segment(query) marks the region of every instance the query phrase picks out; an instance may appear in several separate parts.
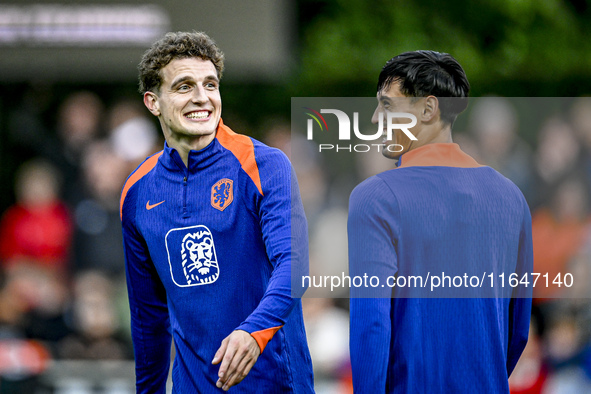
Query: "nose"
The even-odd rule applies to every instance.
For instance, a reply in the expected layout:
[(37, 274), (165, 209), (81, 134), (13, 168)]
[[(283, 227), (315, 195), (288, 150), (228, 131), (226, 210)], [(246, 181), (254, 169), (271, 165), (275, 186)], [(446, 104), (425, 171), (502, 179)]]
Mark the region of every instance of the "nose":
[(200, 104), (204, 103), (208, 101), (208, 97), (206, 93), (205, 89), (203, 86), (197, 85), (193, 92), (192, 99), (194, 103)]
[(375, 110), (371, 119), (372, 124), (378, 124), (380, 115), (381, 116), (383, 116), (383, 114), (380, 114), (380, 110), (379, 112), (380, 106), (378, 105)]

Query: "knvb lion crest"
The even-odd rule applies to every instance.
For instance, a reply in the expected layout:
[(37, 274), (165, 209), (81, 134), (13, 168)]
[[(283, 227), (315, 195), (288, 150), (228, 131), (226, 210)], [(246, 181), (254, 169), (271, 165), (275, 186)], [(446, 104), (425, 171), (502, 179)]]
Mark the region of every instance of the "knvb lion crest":
[(211, 189), (211, 205), (218, 210), (222, 211), (233, 202), (233, 181), (224, 177), (214, 184)]
[(170, 230), (166, 237), (166, 244), (171, 272), (173, 282), (178, 286), (183, 287), (210, 284), (216, 281), (219, 276), (219, 267), (212, 232), (205, 226), (200, 225), (196, 226)]

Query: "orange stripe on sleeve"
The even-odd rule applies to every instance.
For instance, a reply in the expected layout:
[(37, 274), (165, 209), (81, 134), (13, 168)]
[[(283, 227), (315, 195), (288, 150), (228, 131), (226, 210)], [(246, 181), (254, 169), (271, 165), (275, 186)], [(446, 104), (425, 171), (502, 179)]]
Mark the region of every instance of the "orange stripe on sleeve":
[(228, 127), (224, 125), (221, 119), (220, 119), (216, 137), (221, 145), (232, 152), (239, 161), (243, 169), (251, 179), (252, 179), (260, 193), (263, 194), (259, 171), (257, 163), (255, 159), (253, 142), (249, 137), (235, 133)]
[(258, 331), (251, 333), (251, 335), (256, 341), (260, 348), (261, 352), (262, 353), (267, 344), (272, 338), (279, 329), (283, 327), (284, 326), (276, 326), (278, 327), (269, 328), (264, 330)]
[(128, 179), (125, 184), (122, 193), (120, 203), (120, 217), (122, 220), (122, 210), (125, 198), (130, 188), (138, 181), (155, 167), (160, 156), (162, 155), (163, 151), (159, 152), (160, 153), (155, 154), (147, 159)]

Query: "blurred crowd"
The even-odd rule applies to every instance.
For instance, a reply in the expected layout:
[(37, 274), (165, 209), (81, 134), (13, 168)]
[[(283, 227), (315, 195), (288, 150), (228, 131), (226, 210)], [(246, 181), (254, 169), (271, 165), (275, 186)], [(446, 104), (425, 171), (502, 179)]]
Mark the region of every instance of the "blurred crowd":
[(14, 174), (14, 203), (1, 214), (0, 226), (0, 392), (36, 392), (31, 388), (44, 385), (39, 375), (55, 360), (130, 360), (134, 358), (130, 341), (119, 206), (119, 199), (123, 183), (131, 171), (150, 154), (161, 149), (160, 137), (153, 121), (147, 115), (140, 100), (122, 100), (107, 108), (99, 96), (91, 91), (78, 91), (68, 96), (60, 105), (54, 130), (48, 130), (24, 102), (21, 109), (11, 114), (8, 133), (9, 146), (27, 159)]
[[(107, 106), (93, 91), (76, 91), (60, 103), (53, 130), (40, 131), (44, 123), (24, 101), (20, 110), (9, 115), (8, 145), (28, 158), (14, 174), (14, 203), (0, 214), (0, 392), (32, 392), (43, 385), (43, 372), (58, 360), (132, 360), (119, 207), (120, 192), (127, 176), (146, 157), (162, 148), (163, 140), (154, 121), (138, 99), (125, 99)], [(520, 186), (532, 210), (535, 273), (548, 273), (549, 284), (535, 288), (530, 341), (510, 380), (512, 393), (591, 393), (591, 198), (591, 98), (572, 99), (555, 111), (544, 111), (534, 130), (525, 130), (519, 103), (508, 99), (491, 97), (475, 100), (464, 122), (454, 129), (454, 140), (480, 163), (493, 167)], [(340, 275), (347, 267), (346, 227), (348, 194), (359, 181), (393, 167), (393, 163), (377, 154), (361, 153), (353, 157), (355, 171), (340, 171), (331, 166), (311, 142), (291, 132), (289, 121), (275, 119), (263, 125), (263, 141), (284, 151), (292, 159), (309, 222), (311, 275)], [(352, 392), (348, 352), (348, 317), (346, 293), (325, 297), (310, 289), (303, 301), (307, 334), (314, 365), (317, 393), (325, 394)]]

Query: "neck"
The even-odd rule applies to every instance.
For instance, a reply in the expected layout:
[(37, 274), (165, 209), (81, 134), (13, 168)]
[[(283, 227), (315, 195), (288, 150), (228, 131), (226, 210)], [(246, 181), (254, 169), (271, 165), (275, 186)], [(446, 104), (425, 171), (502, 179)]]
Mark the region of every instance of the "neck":
[(429, 143), (451, 143), (453, 142), (451, 132), (451, 128), (452, 127), (448, 126), (439, 130), (439, 131), (436, 135)]
[(200, 136), (184, 136), (172, 135), (166, 136), (166, 141), (169, 147), (174, 148), (178, 153), (182, 160), (184, 164), (188, 167), (188, 162), (189, 152), (192, 150), (198, 151), (208, 146), (212, 142), (215, 137), (216, 133), (212, 133), (212, 134)]
[(429, 126), (429, 128), (422, 130), (418, 137), (418, 141), (409, 141), (411, 142), (407, 151), (413, 150), (422, 146), (430, 144), (439, 143), (451, 143), (453, 142), (451, 134), (451, 127), (447, 126), (442, 128), (438, 127)]

